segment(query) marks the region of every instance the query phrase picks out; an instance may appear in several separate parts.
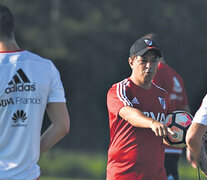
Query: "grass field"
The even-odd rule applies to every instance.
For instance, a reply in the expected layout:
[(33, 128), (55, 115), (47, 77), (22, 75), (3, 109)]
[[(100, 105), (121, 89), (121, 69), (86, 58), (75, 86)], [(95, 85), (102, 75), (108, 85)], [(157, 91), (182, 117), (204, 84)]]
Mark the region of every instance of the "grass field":
[[(41, 156), (39, 164), (41, 168), (42, 173), (41, 180), (105, 180), (106, 164), (106, 154), (102, 153), (95, 152), (75, 151), (69, 151), (57, 149), (52, 150), (52, 151), (45, 153)], [(179, 168), (180, 180), (198, 180), (198, 174), (197, 169), (192, 168), (185, 158), (186, 157), (182, 156), (179, 162)], [(201, 180), (207, 179), (201, 172)]]
[[(180, 180), (199, 180), (198, 175), (198, 170), (191, 167), (190, 165), (185, 158), (186, 157), (181, 157), (179, 163), (179, 170)], [(202, 174), (204, 173), (200, 172), (201, 180), (206, 180), (207, 178)]]

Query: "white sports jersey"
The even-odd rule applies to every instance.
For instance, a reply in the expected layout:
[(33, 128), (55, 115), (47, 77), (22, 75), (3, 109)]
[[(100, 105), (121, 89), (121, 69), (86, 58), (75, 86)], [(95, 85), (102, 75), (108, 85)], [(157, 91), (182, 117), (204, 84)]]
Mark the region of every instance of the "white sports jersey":
[(22, 51), (15, 52), (1, 52), (0, 55), (0, 130), (0, 179), (7, 180), (33, 180), (40, 175), (40, 169), (37, 163), (39, 159), (40, 151), (40, 142), (42, 122), (47, 103), (52, 102), (65, 102), (65, 96), (59, 73), (51, 61), (41, 57), (28, 51)]
[(197, 123), (202, 124), (207, 126), (207, 95), (206, 95), (203, 100), (202, 103), (201, 107), (199, 109), (196, 113), (193, 120), (193, 123)]

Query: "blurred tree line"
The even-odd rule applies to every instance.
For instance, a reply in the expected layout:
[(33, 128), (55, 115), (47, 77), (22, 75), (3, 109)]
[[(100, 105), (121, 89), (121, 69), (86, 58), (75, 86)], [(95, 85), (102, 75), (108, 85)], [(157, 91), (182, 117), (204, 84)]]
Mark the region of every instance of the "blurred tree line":
[[(166, 62), (174, 68), (184, 79), (188, 94), (191, 110), (193, 115), (200, 105), (201, 101), (207, 90), (207, 75), (206, 71), (207, 63), (207, 48), (206, 44), (207, 38), (207, 26), (206, 13), (207, 1), (203, 0), (198, 1), (194, 0), (156, 0), (131, 0), (127, 1), (113, 0), (87, 0), (89, 1), (81, 0), (17, 0), (2, 0), (1, 4), (8, 6), (13, 12), (16, 18), (16, 38), (19, 45), (23, 48), (39, 54), (52, 60), (60, 71), (66, 94), (67, 102), (71, 119), (71, 132), (58, 144), (62, 147), (73, 149), (81, 148), (88, 150), (98, 150), (106, 152), (109, 142), (109, 132), (107, 111), (106, 104), (106, 93), (112, 84), (125, 78), (130, 75), (130, 69), (128, 65), (129, 50), (134, 41), (147, 33), (152, 32), (156, 33), (159, 38), (159, 43), (165, 57)], [(43, 129), (49, 124), (46, 116)]]

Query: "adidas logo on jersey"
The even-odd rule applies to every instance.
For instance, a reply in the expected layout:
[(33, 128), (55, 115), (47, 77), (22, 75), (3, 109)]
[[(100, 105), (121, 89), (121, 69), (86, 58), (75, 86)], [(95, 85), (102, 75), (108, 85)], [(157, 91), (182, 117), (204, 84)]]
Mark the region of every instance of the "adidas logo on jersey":
[(31, 84), (30, 80), (28, 78), (22, 69), (20, 69), (22, 68), (18, 69), (16, 74), (14, 75), (12, 79), (8, 84), (10, 87), (8, 87), (5, 89), (5, 93), (10, 94), (8, 93), (16, 92), (31, 91), (35, 91), (35, 84)]
[(135, 96), (132, 101), (133, 104), (139, 104), (139, 102), (137, 98)]

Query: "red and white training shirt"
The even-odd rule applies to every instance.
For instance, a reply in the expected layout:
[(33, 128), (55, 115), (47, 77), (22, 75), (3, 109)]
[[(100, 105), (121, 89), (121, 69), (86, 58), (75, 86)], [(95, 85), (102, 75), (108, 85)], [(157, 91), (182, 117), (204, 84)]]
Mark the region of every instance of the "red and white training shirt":
[(157, 137), (154, 133), (150, 128), (138, 128), (133, 126), (128, 122), (119, 116), (119, 111), (122, 107), (127, 106), (131, 106), (138, 109), (148, 116), (158, 121), (163, 122), (165, 119), (166, 114), (168, 114), (169, 106), (169, 97), (167, 92), (163, 89), (159, 87), (152, 83), (151, 88), (147, 90), (139, 87), (135, 84), (128, 78), (120, 82), (113, 85), (108, 92), (107, 97), (107, 104), (109, 117), (110, 135), (110, 145), (108, 151), (107, 176), (107, 180), (166, 180), (166, 175), (164, 165), (164, 152), (163, 137)]
[[(165, 89), (169, 94), (170, 98), (170, 102), (172, 111), (181, 110), (183, 110), (183, 107), (187, 105), (188, 105), (187, 93), (186, 92), (183, 79), (182, 78), (176, 71), (166, 64), (161, 62), (160, 62), (158, 66), (158, 69), (156, 74), (153, 80), (154, 83), (159, 86)], [(182, 149), (180, 148), (176, 148), (168, 146), (167, 147), (165, 150), (166, 153), (175, 154), (180, 154), (182, 153)]]

